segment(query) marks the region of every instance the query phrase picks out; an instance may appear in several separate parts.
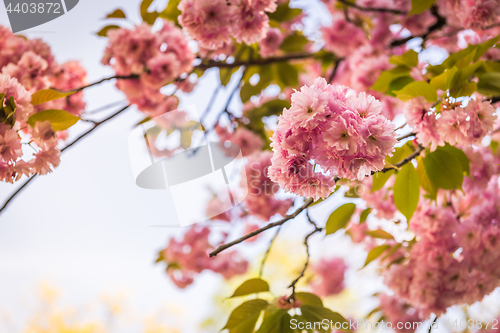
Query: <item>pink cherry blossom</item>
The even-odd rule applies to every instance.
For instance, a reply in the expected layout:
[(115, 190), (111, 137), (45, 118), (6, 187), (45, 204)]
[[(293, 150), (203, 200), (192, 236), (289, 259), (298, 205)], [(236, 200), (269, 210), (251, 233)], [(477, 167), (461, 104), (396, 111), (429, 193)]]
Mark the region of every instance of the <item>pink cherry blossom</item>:
[(266, 35), (259, 43), (260, 53), (262, 57), (268, 57), (273, 55), (277, 51), (281, 44), (283, 40), (283, 35), (279, 29), (275, 28), (269, 28)]
[(347, 267), (343, 259), (334, 257), (327, 259), (322, 259), (318, 262), (312, 265), (311, 269), (314, 275), (313, 281), (311, 285), (313, 292), (321, 296), (330, 296), (338, 294), (345, 288), (344, 282), (345, 274)]

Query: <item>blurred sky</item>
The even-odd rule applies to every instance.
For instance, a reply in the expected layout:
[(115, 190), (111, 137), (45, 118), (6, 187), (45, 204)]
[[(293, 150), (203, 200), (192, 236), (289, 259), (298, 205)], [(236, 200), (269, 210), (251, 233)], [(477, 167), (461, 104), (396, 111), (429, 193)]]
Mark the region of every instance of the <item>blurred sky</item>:
[[(131, 109), (111, 122), (101, 127), (63, 155), (60, 167), (52, 174), (35, 179), (10, 205), (0, 217), (0, 317), (8, 313), (13, 324), (8, 329), (0, 324), (0, 333), (18, 332), (33, 305), (33, 294), (41, 280), (62, 289), (64, 304), (74, 305), (91, 303), (101, 295), (124, 294), (133, 313), (140, 315), (151, 314), (168, 304), (178, 306), (180, 310), (165, 318), (170, 325), (180, 327), (183, 332), (196, 332), (198, 323), (210, 314), (213, 302), (211, 296), (221, 283), (220, 277), (204, 272), (196, 283), (183, 291), (176, 288), (165, 275), (163, 265), (154, 265), (156, 252), (164, 247), (169, 237), (184, 232), (182, 228), (158, 228), (151, 225), (175, 224), (176, 217), (167, 191), (146, 190), (136, 187), (130, 166), (127, 143), (128, 135), (133, 125), (145, 117), (137, 110)], [(75, 8), (59, 19), (20, 33), (30, 38), (40, 37), (50, 45), (57, 61), (79, 60), (87, 70), (90, 82), (113, 75), (113, 71), (99, 63), (107, 40), (94, 34), (106, 24), (102, 18), (117, 7), (124, 9), (131, 22), (139, 23), (139, 2), (135, 0), (81, 0)], [(209, 99), (218, 82), (218, 71), (214, 69), (207, 73), (189, 96), (181, 95), (181, 106), (195, 104), (199, 111), (204, 110)], [(332, 253), (349, 258), (356, 268), (361, 266), (364, 259), (361, 249), (352, 247), (341, 234), (328, 238), (329, 243), (312, 248), (313, 253)], [(89, 111), (124, 98), (111, 81), (84, 91)], [(293, 1), (294, 6), (304, 7), (309, 15), (306, 21), (307, 34), (317, 35), (319, 26), (330, 21), (326, 9), (319, 1)], [(319, 221), (325, 221), (329, 213), (345, 200), (340, 198), (329, 204), (318, 205), (310, 214)], [(298, 231), (309, 230), (302, 216), (285, 226), (283, 234), (293, 237)], [(362, 293), (379, 286), (379, 280), (372, 280), (374, 284), (360, 282), (366, 273), (361, 273), (358, 278), (353, 278), (350, 286)], [(0, 183), (0, 199), (2, 203), (19, 185)], [(232, 88), (230, 87), (219, 96), (214, 106), (215, 113), (222, 109)], [(89, 127), (80, 123), (71, 130), (71, 137), (75, 137)], [(138, 327), (131, 323), (119, 328), (118, 332), (138, 332)], [(94, 119), (102, 119), (119, 108), (113, 107), (96, 115)], [(0, 10), (0, 24), (9, 25), (3, 6)], [(261, 245), (253, 245), (250, 253), (258, 253), (268, 242), (264, 241)], [(239, 111), (241, 106), (236, 98), (230, 109)], [(166, 1), (155, 1), (153, 5), (162, 8)]]

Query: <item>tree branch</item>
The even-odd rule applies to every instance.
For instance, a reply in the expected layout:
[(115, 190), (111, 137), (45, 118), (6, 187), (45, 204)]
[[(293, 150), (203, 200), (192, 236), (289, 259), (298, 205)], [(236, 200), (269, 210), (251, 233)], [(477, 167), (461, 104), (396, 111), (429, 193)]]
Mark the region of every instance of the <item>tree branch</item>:
[[(94, 122), (94, 126), (89, 130), (77, 138), (69, 144), (62, 149), (61, 148), (61, 153), (68, 149), (96, 129), (96, 128), (112, 119), (130, 107), (130, 105), (126, 106), (103, 120), (98, 122)], [(4, 211), (13, 199), (38, 175), (34, 173), (29, 179), (25, 181), (26, 182), (17, 189), (6, 201), (0, 210), (0, 215)]]
[(275, 234), (271, 240), (269, 244), (268, 248), (262, 260), (259, 272), (259, 277), (262, 277), (264, 266), (269, 255), (273, 244), (277, 237), (281, 229), (281, 225), (277, 230)]
[(310, 220), (316, 228), (304, 238), (304, 244), (306, 248), (306, 261), (302, 270), (298, 277), (294, 280), (292, 282), (289, 286), (289, 288), (292, 288), (292, 293), (289, 299), (293, 301), (295, 300), (295, 293), (296, 285), (299, 281), (304, 275), (307, 268), (309, 264), (310, 257), (309, 244), (308, 242), (310, 237), (316, 233), (322, 231), (322, 228), (317, 227), (315, 223)]
[(331, 74), (327, 82), (331, 84), (335, 76), (337, 71), (340, 64), (344, 59), (345, 58), (339, 58), (336, 62)]
[(313, 198), (310, 198), (305, 201), (303, 205), (297, 209), (293, 214), (287, 215), (282, 219), (276, 222), (270, 223), (263, 227), (250, 233), (243, 236), (242, 237), (231, 242), (220, 246), (215, 250), (210, 253), (210, 257), (214, 257), (221, 252), (235, 245), (240, 243), (261, 233), (267, 230), (283, 224), (299, 215), (300, 213), (313, 203)]
[(290, 54), (283, 56), (264, 58), (256, 59), (249, 61), (235, 61), (231, 63), (212, 61), (212, 60), (206, 63), (203, 63), (195, 67), (204, 70), (215, 67), (222, 68), (232, 68), (242, 66), (255, 66), (268, 64), (280, 62), (285, 62), (290, 60), (301, 59), (305, 59), (314, 57), (314, 54), (310, 53), (297, 53), (293, 54)]
[(411, 132), (409, 133), (396, 138), (397, 141), (401, 141), (402, 140), (416, 135), (416, 133)]
[[(287, 215), (282, 219), (278, 221), (269, 224), (259, 229), (245, 235), (229, 243), (220, 246), (216, 249), (210, 253), (210, 257), (213, 257), (225, 250), (244, 241), (272, 228), (282, 225), (288, 221), (298, 216), (299, 214), (313, 203), (313, 198), (308, 198), (301, 207), (298, 208), (293, 214)], [(387, 167), (379, 171), (370, 173), (373, 175), (378, 172), (384, 173), (394, 169), (394, 167), (399, 168), (408, 163), (416, 157), (420, 155), (425, 148), (420, 145), (416, 150), (416, 151), (401, 161), (397, 163), (392, 167)], [(336, 181), (340, 180), (336, 175), (335, 180)]]
[(412, 35), (402, 39), (394, 40), (391, 44), (392, 47), (398, 46), (404, 44), (409, 41), (415, 38), (422, 38), (422, 41), (425, 41), (429, 36), (429, 35), (435, 31), (439, 30), (446, 25), (446, 19), (440, 15), (436, 6), (435, 5), (431, 7), (431, 13), (435, 16), (437, 20), (435, 24), (434, 24), (428, 28), (427, 32), (421, 35), (415, 36)]
[(74, 93), (81, 91), (85, 89), (93, 86), (98, 85), (106, 81), (116, 79), (138, 79), (139, 77), (140, 76), (136, 74), (132, 74), (127, 76), (117, 75), (110, 77), (104, 78), (100, 80), (90, 84), (74, 89), (67, 91), (70, 92), (76, 92)]
[(354, 3), (347, 0), (337, 0), (341, 3), (347, 6), (358, 9), (358, 10), (366, 12), (383, 12), (402, 15), (406, 15), (407, 13), (408, 12), (398, 10), (396, 9), (389, 8), (373, 7), (362, 7)]

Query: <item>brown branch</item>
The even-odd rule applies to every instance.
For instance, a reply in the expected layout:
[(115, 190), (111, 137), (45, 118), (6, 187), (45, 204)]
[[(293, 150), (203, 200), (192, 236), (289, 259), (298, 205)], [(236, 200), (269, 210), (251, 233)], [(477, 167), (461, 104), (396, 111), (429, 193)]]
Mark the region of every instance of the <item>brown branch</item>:
[[(313, 198), (310, 198), (305, 201), (303, 205), (297, 209), (293, 214), (287, 215), (282, 219), (278, 221), (269, 224), (259, 229), (245, 235), (229, 243), (220, 246), (216, 249), (210, 253), (210, 257), (213, 257), (225, 250), (244, 241), (272, 228), (282, 225), (288, 221), (293, 219), (313, 203)], [(416, 157), (419, 156), (425, 147), (419, 146), (416, 151), (401, 161), (393, 165), (393, 167), (387, 167), (379, 171), (374, 171), (371, 173), (372, 175), (378, 172), (384, 173), (394, 169), (394, 167), (399, 168), (408, 163)], [(336, 175), (335, 180), (336, 181), (340, 180)]]
[(401, 141), (402, 140), (416, 135), (416, 133), (411, 132), (409, 133), (396, 138), (397, 141)]
[(402, 15), (406, 15), (407, 13), (408, 12), (398, 10), (396, 9), (389, 8), (373, 7), (363, 7), (356, 4), (347, 0), (337, 0), (341, 3), (347, 6), (366, 12), (383, 12)]
[(421, 35), (415, 36), (412, 35), (402, 39), (394, 40), (391, 44), (392, 47), (398, 46), (404, 44), (409, 41), (415, 38), (422, 38), (422, 42), (423, 42), (428, 38), (430, 34), (442, 28), (446, 25), (446, 19), (440, 15), (438, 11), (437, 6), (433, 6), (432, 8), (431, 6), (431, 13), (436, 17), (437, 21), (431, 26), (428, 29), (425, 33)]
[(196, 67), (202, 70), (204, 70), (215, 67), (222, 68), (231, 68), (243, 66), (256, 66), (275, 63), (280, 62), (285, 62), (291, 60), (312, 58), (315, 55), (311, 53), (297, 53), (293, 54), (290, 54), (283, 56), (264, 58), (256, 59), (249, 61), (235, 61), (231, 63), (212, 61), (206, 63), (202, 63)]
[(280, 231), (282, 226), (280, 226), (277, 230), (275, 234), (271, 240), (269, 244), (268, 248), (264, 255), (263, 259), (262, 259), (259, 271), (259, 277), (262, 277), (264, 267), (266, 262), (269, 255), (274, 242), (276, 239)]
[(139, 75), (133, 74), (125, 76), (121, 75), (117, 75), (110, 77), (104, 78), (100, 80), (90, 84), (74, 89), (67, 91), (70, 92), (78, 92), (90, 87), (97, 85), (109, 80), (118, 79), (135, 79), (139, 78)]
[(297, 209), (293, 214), (287, 215), (282, 219), (278, 221), (269, 224), (259, 229), (245, 235), (229, 243), (220, 246), (216, 249), (210, 253), (210, 257), (214, 257), (221, 252), (235, 245), (240, 243), (261, 233), (274, 227), (282, 225), (288, 221), (295, 218), (297, 216), (304, 210), (313, 203), (313, 198), (310, 198), (305, 201), (303, 205)]
[(308, 242), (310, 237), (316, 233), (322, 231), (322, 228), (317, 227), (315, 223), (311, 221), (315, 225), (315, 229), (305, 237), (304, 242), (304, 244), (306, 248), (306, 261), (302, 270), (298, 277), (292, 281), (288, 288), (292, 288), (292, 292), (290, 298), (289, 296), (289, 300), (295, 301), (295, 293), (296, 285), (299, 281), (304, 275), (306, 271), (309, 264), (310, 258), (309, 244)]
[[(86, 132), (77, 138), (61, 150), (61, 153), (71, 147), (86, 136), (96, 129), (96, 128), (112, 119), (130, 107), (130, 105), (128, 105), (103, 120), (98, 122), (94, 122), (94, 124), (91, 129)], [(0, 210), (0, 215), (4, 211), (13, 199), (38, 175), (34, 173), (30, 178), (23, 183), (6, 201)]]
[(344, 59), (345, 58), (339, 58), (336, 62), (331, 74), (327, 82), (331, 84), (335, 76), (337, 71), (340, 64)]

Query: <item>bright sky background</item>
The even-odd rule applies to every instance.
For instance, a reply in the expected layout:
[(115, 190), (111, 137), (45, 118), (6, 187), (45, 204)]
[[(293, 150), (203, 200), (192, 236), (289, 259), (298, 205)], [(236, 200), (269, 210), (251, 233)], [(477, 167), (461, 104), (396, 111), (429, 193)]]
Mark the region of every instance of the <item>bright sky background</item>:
[[(136, 186), (131, 172), (127, 143), (129, 130), (145, 116), (133, 108), (107, 124), (103, 126), (63, 155), (60, 167), (52, 174), (37, 178), (17, 197), (0, 217), (0, 333), (15, 333), (22, 329), (23, 320), (34, 308), (35, 292), (40, 282), (45, 281), (61, 290), (63, 303), (73, 307), (94, 303), (103, 295), (123, 295), (132, 313), (142, 316), (155, 313), (169, 304), (170, 308), (163, 318), (169, 326), (182, 328), (182, 332), (196, 332), (197, 323), (210, 313), (213, 302), (210, 295), (220, 287), (221, 278), (204, 272), (194, 285), (183, 291), (176, 288), (165, 274), (163, 265), (154, 265), (156, 252), (165, 246), (169, 237), (182, 232), (182, 228), (155, 228), (150, 225), (175, 224), (175, 213), (167, 192), (141, 189)], [(30, 38), (40, 37), (50, 45), (57, 61), (79, 60), (87, 70), (90, 83), (113, 74), (112, 70), (101, 65), (100, 61), (107, 39), (97, 37), (94, 33), (107, 24), (101, 19), (117, 7), (123, 8), (132, 22), (139, 23), (138, 0), (81, 0), (77, 7), (60, 18), (22, 33)], [(321, 245), (312, 249), (313, 253), (333, 253), (351, 258), (351, 262), (358, 268), (364, 259), (362, 250), (354, 248), (343, 237), (336, 235), (328, 239), (330, 246)], [(195, 104), (199, 111), (204, 109), (218, 81), (218, 70), (212, 70), (197, 86), (194, 93), (187, 98), (181, 96), (181, 106)], [(112, 102), (124, 100), (124, 96), (109, 82), (84, 91), (89, 111)], [(308, 33), (316, 34), (319, 26), (329, 20), (325, 7), (317, 1), (293, 1), (299, 6), (308, 5), (307, 11), (313, 15), (306, 21)], [(311, 213), (320, 221), (326, 221), (329, 212), (342, 203), (343, 198), (316, 208)], [(295, 222), (287, 224), (283, 234), (295, 235), (297, 230), (307, 230), (303, 217), (299, 217)], [(19, 185), (0, 183), (0, 199), (2, 203)], [(122, 332), (138, 332), (136, 318), (130, 318), (130, 322), (116, 331)], [(365, 290), (379, 285), (362, 284), (355, 277), (350, 284), (354, 289)], [(216, 102), (214, 110), (221, 110), (231, 89), (227, 89)], [(84, 124), (79, 124), (70, 131), (74, 138), (88, 127)], [(114, 107), (97, 115), (95, 119), (102, 119), (120, 107)], [(3, 7), (0, 11), (0, 24), (9, 25)], [(1, 326), (8, 314), (13, 326)], [(160, 9), (165, 0), (153, 3)], [(232, 109), (239, 110), (239, 102), (235, 101)], [(172, 305), (179, 307), (179, 313), (171, 310)]]

